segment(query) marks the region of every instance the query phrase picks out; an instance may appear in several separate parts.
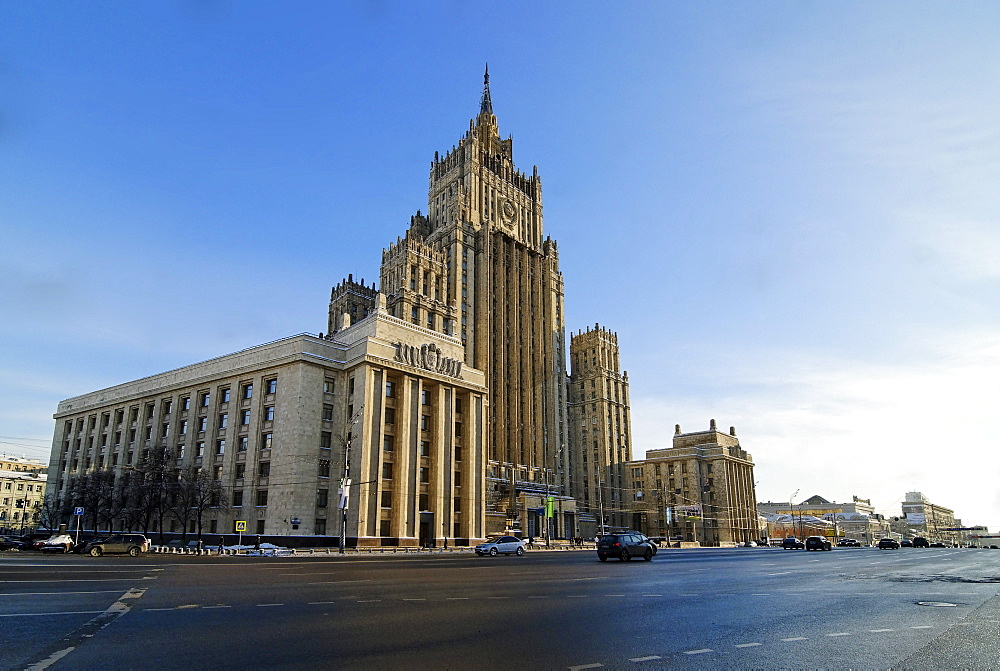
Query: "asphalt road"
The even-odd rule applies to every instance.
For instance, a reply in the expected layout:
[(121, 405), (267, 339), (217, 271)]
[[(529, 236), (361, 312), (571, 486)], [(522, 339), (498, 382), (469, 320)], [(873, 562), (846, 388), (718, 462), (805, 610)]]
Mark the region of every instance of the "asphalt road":
[(593, 551), (529, 552), (523, 557), (480, 558), (467, 554), (272, 558), (147, 556), (136, 558), (0, 553), (0, 669), (339, 668), (353, 669), (818, 668), (1000, 668), (1000, 551), (984, 549), (836, 549), (831, 552), (786, 551), (774, 548), (735, 549), (663, 550), (650, 562), (598, 562)]

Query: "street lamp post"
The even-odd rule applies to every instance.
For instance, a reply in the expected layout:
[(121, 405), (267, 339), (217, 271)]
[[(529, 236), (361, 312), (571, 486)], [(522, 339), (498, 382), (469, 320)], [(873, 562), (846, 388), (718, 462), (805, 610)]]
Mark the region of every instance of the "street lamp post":
[(341, 511), (341, 524), (338, 553), (341, 554), (345, 553), (348, 518), (350, 478), (350, 455), (351, 443), (353, 438), (351, 428), (359, 421), (364, 409), (363, 404), (349, 420), (345, 430), (344, 445), (344, 473), (341, 485), (339, 504)]

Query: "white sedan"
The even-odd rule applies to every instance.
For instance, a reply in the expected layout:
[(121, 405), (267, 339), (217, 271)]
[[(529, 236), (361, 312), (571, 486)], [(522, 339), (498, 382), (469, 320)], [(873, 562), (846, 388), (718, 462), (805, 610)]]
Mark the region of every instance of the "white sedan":
[(525, 541), (513, 536), (499, 536), (488, 540), (475, 548), (475, 552), (480, 556), (488, 555), (493, 556), (500, 554), (515, 554), (519, 556), (523, 555), (525, 551)]

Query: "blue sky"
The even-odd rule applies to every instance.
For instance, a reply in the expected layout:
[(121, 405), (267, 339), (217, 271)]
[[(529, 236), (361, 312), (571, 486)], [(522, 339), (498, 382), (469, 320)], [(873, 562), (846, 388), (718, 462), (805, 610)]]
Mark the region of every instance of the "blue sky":
[(399, 3), (188, 2), (0, 4), (0, 360), (0, 450), (45, 458), (58, 400), (293, 334), (324, 330), (329, 288), (349, 273), (374, 281), (382, 248), (404, 232), (411, 213), (425, 208), (429, 162), (456, 142), (478, 109), (483, 65), (489, 63), (495, 112), (522, 171), (537, 165), (543, 182), (546, 233), (559, 241), (570, 331), (600, 323), (617, 332), (631, 383), (635, 455), (669, 444), (675, 423), (687, 431), (733, 426), (755, 460), (760, 500), (820, 494), (829, 499), (871, 498), (881, 512), (897, 515), (904, 492), (917, 489), (970, 523), (1000, 528), (1000, 392), (1000, 124), (1000, 8), (991, 3)]

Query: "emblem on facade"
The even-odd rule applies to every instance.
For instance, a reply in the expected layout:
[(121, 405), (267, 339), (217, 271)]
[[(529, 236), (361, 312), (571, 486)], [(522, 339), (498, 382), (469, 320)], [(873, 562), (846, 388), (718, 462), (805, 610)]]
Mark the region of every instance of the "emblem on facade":
[(416, 346), (397, 342), (392, 343), (396, 350), (395, 360), (401, 362), (455, 378), (461, 378), (462, 362), (443, 355), (439, 347), (432, 343)]

